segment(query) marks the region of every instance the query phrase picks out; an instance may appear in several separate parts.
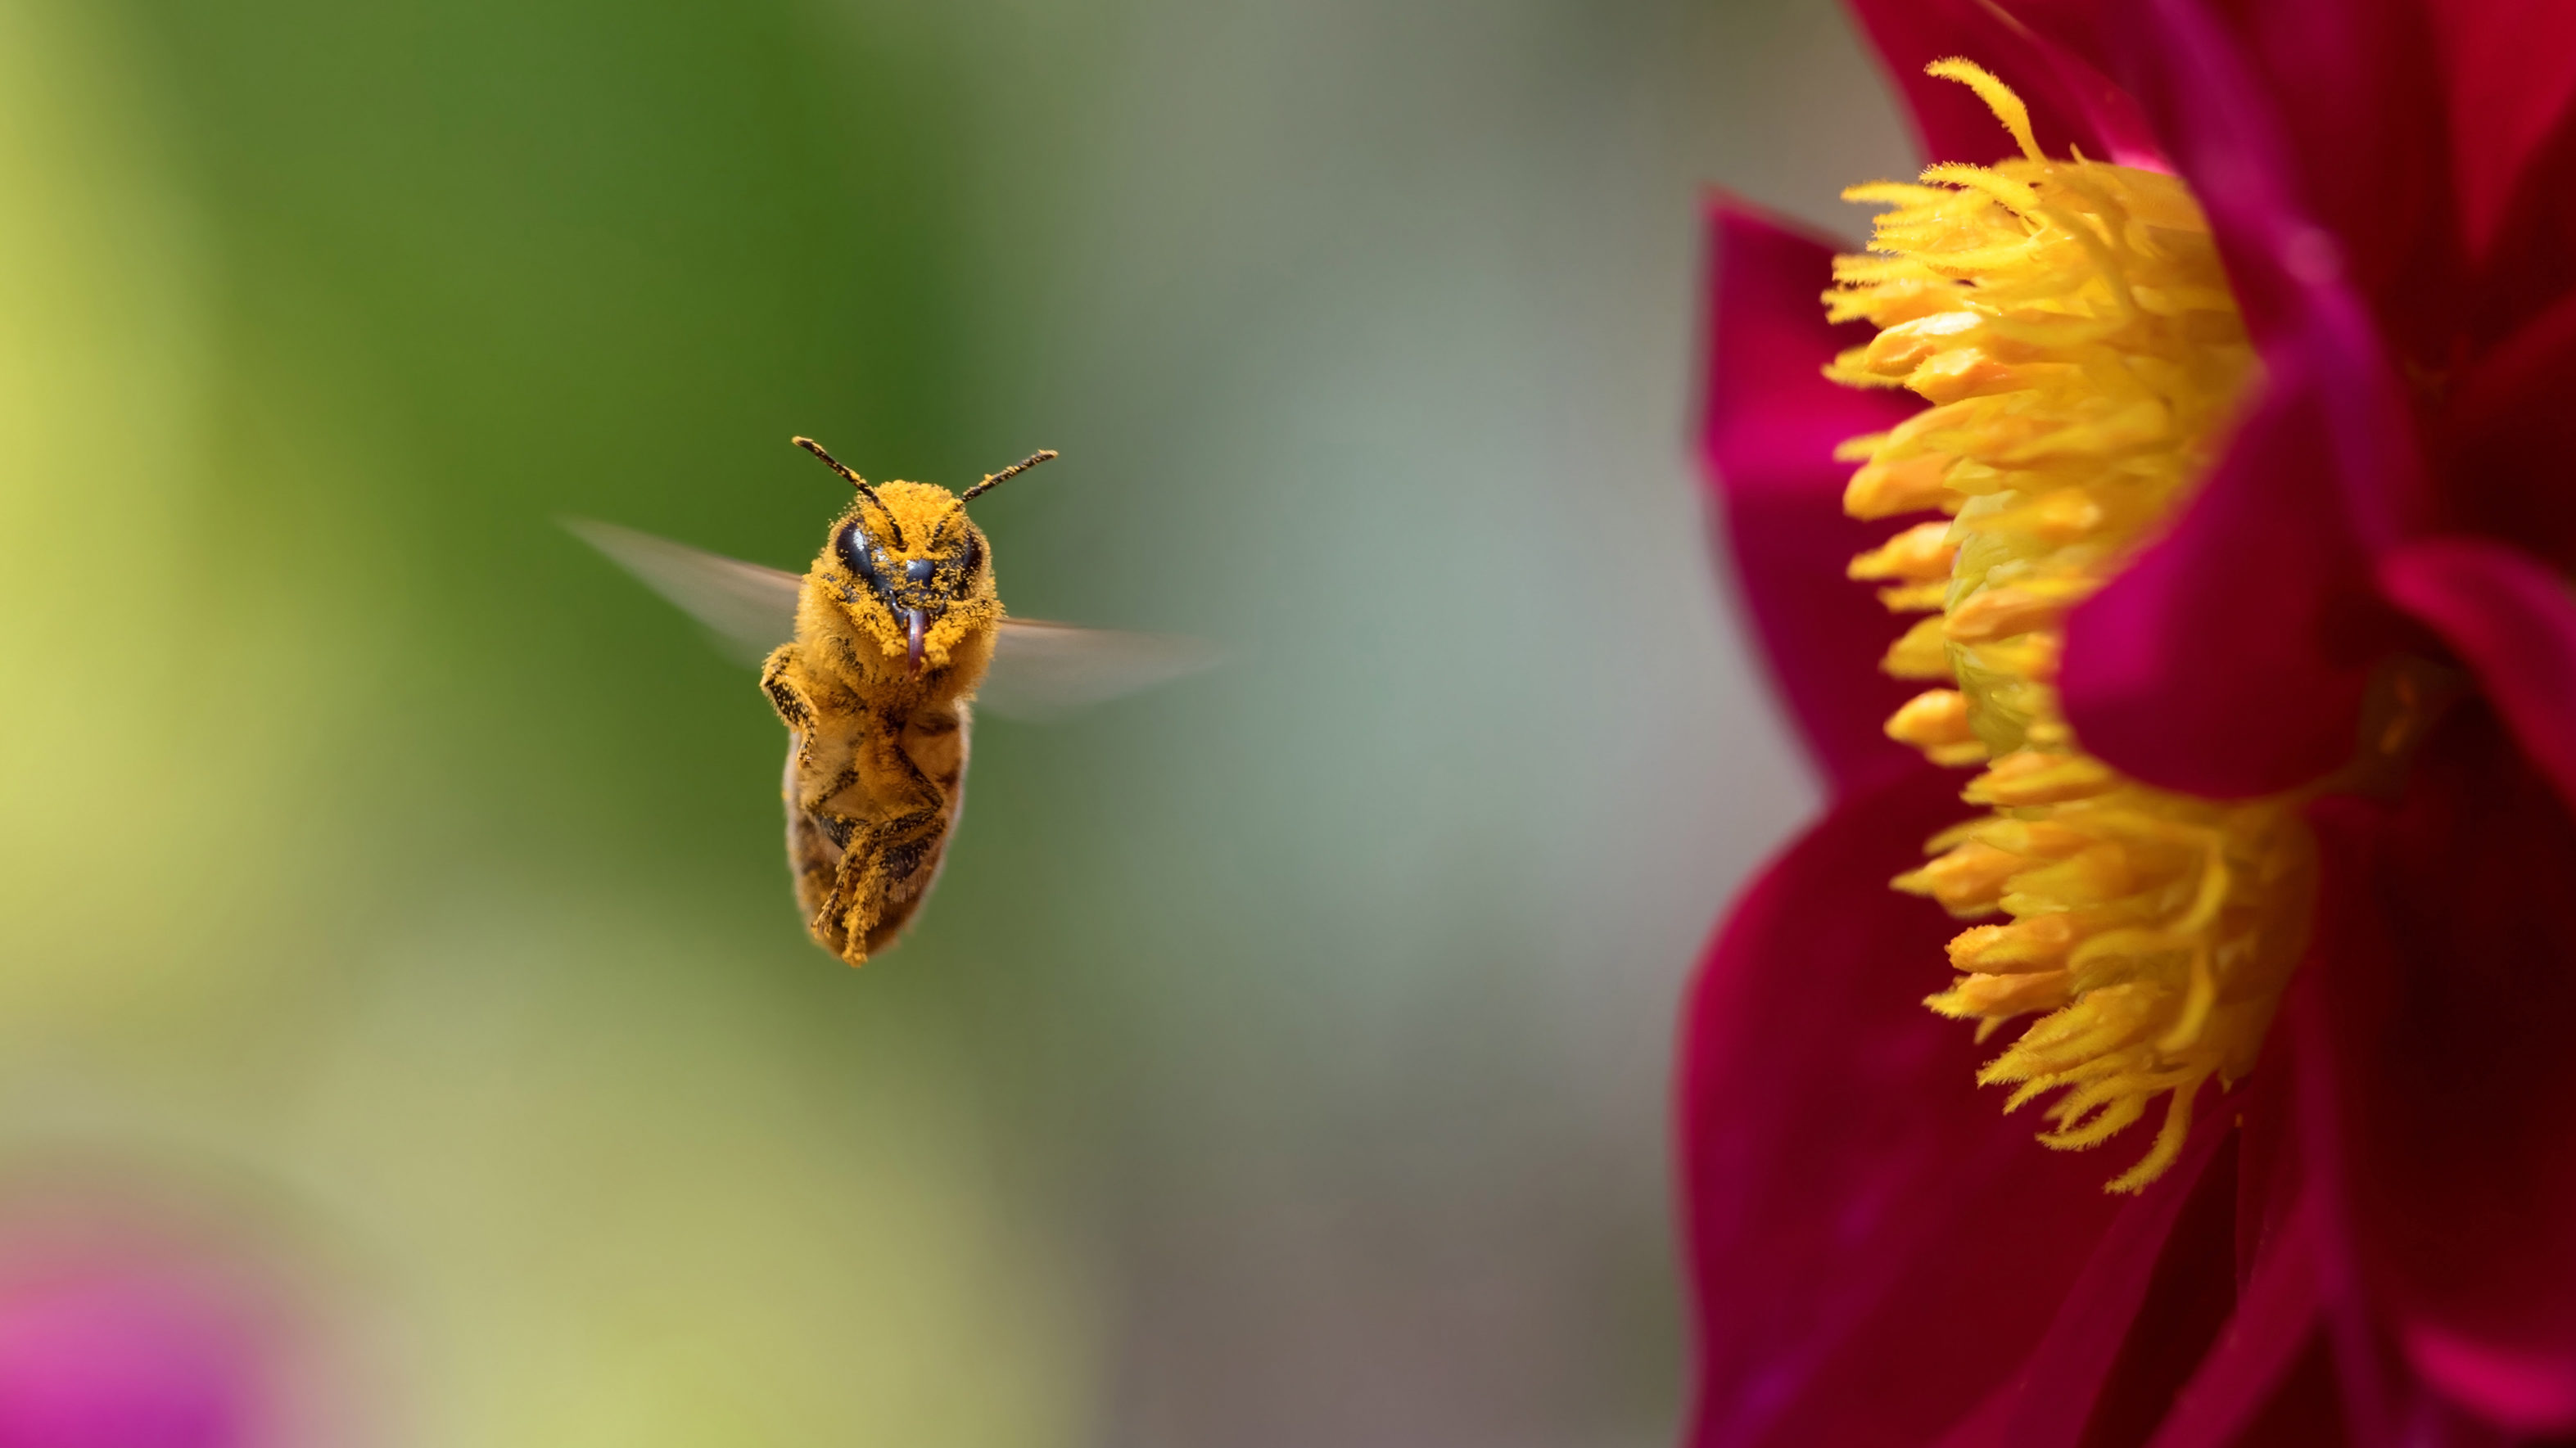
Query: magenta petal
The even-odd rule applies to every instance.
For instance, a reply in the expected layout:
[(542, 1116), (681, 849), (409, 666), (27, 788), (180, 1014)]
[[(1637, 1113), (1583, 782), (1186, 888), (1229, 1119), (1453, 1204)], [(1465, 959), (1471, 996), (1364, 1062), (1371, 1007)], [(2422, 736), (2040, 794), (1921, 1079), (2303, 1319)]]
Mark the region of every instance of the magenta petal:
[(2132, 1444), (2146, 1437), (2141, 1422), (2152, 1424), (2225, 1316), (2225, 1299), (2232, 1291), (2234, 1172), (2209, 1170), (2233, 1142), (2222, 1109), (2205, 1110), (2181, 1156), (2167, 1174), (2121, 1207), (2063, 1300), (2042, 1342), (2017, 1374), (2012, 1414), (2000, 1442), (2004, 1448), (2067, 1448), (2103, 1437)]
[(1921, 840), (1963, 816), (1954, 775), (1922, 767), (1895, 784), (1845, 801), (1747, 888), (1705, 959), (1686, 1005), (1679, 1090), (1685, 1213), (1698, 1318), (1698, 1389), (1688, 1441), (1696, 1448), (1918, 1448), (1964, 1418), (2026, 1358), (2118, 1207), (2101, 1185), (2117, 1164), (2098, 1154), (2050, 1153), (2031, 1140), (2031, 1122), (2001, 1114), (2000, 1094), (1971, 1085), (1982, 1052), (1966, 1027), (1934, 1016), (1918, 1002), (1948, 981), (1942, 945), (1957, 926), (1933, 906), (1887, 889), (1890, 876), (1919, 862)]
[(2576, 821), (2480, 700), (2458, 702), (2416, 759), (2402, 797), (2391, 806), (2337, 797), (2314, 806), (2325, 867), (2317, 947), (2325, 1083), (2309, 1158), (2327, 1165), (2371, 1305), (2419, 1376), (2476, 1415), (2513, 1432), (2563, 1434), (2576, 1429), (2576, 1051), (2576, 889)]
[[(2344, 128), (2320, 130), (2319, 117), (2380, 104), (2367, 79), (2381, 65), (2404, 66), (2414, 20), (2408, 0), (2265, 0), (2248, 6), (2247, 25), (2264, 32), (2274, 71), (2261, 70), (2198, 0), (2139, 0), (2112, 13), (2120, 16), (2128, 80), (2208, 215), (2234, 289), (2276, 387), (2294, 371), (2319, 389), (2333, 420), (2336, 468), (2356, 533), (2376, 547), (2422, 525), (2422, 464), (2409, 419), (2414, 397), (2401, 382), (2396, 360), (2410, 357), (2418, 368), (2448, 367), (2455, 317), (2455, 258), (2432, 254), (2416, 230), (2429, 226), (2447, 238), (2448, 204), (2439, 196), (2415, 197), (2370, 169), (2382, 161), (2364, 138), (2414, 115), (2392, 100)], [(2361, 220), (2336, 212), (2333, 195), (2316, 195), (2322, 154), (2357, 174), (2336, 179), (2327, 191), (2357, 190), (2348, 205)], [(2333, 91), (2332, 104), (2307, 94), (2322, 87)], [(2373, 225), (2403, 226), (2402, 237), (2371, 229)]]
[(2457, 537), (2431, 540), (2403, 548), (2381, 559), (2380, 576), (2387, 596), (2438, 632), (2477, 674), (2482, 691), (2504, 717), (2524, 749), (2554, 783), (2562, 800), (2576, 805), (2576, 595), (2562, 577), (2514, 547), (2486, 539)]
[(2444, 64), (2450, 124), (2450, 148), (2459, 185), (2463, 225), (2471, 252), (2483, 252), (2497, 231), (2528, 162), (2565, 115), (2576, 92), (2576, 9), (2554, 0), (2446, 0), (2429, 8)]
[(2173, 529), (2069, 620), (2063, 681), (2068, 716), (2087, 748), (2148, 783), (2211, 796), (2242, 796), (2295, 787), (2348, 758), (2365, 675), (2395, 625), (2377, 601), (2368, 558), (2420, 528), (2428, 508), (2410, 406), (2368, 316), (2344, 280), (2345, 249), (2294, 205), (2295, 167), (2248, 59), (2195, 0), (2143, 0), (2133, 11), (2141, 94), (2208, 210), (2263, 354), (2263, 389), (2218, 466)]
[(2317, 1331), (2320, 1304), (2314, 1227), (2308, 1211), (2293, 1211), (2249, 1282), (2225, 1330), (2175, 1401), (2150, 1448), (2227, 1448), (2254, 1422)]
[(2476, 345), (2485, 345), (2510, 334), (2551, 304), (2563, 301), (2576, 285), (2576, 106), (2563, 109), (2554, 127), (2527, 153), (2501, 212), (2475, 236), (2478, 248), (2463, 329)]
[(2179, 168), (2208, 208), (2250, 319), (2261, 337), (2276, 311), (2270, 293), (2278, 279), (2313, 279), (2330, 270), (2343, 276), (2409, 354), (2442, 364), (2461, 275), (2441, 114), (2442, 101), (2428, 25), (2416, 0), (2234, 0), (2225, 24), (2200, 0), (2138, 0), (2105, 12), (2118, 34), (2116, 77), (2138, 96)]
[[(2009, 85), (2025, 81), (1995, 55), (2013, 42), (2007, 21), (1974, 0), (1848, 0), (1888, 72), (1892, 85), (1905, 100), (1919, 141), (1929, 161), (1985, 164), (2011, 153), (2012, 142), (1984, 104), (1962, 85), (1925, 76), (1923, 67), (1938, 59), (1964, 55), (2000, 72)], [(2044, 101), (2025, 95), (2044, 145), (2060, 145), (2067, 132), (2065, 116), (2043, 114)]]
[(2288, 789), (2335, 769), (2349, 757), (2370, 660), (2369, 583), (2361, 552), (2344, 526), (2327, 408), (2301, 378), (2275, 376), (2261, 404), (2171, 535), (2149, 548), (2068, 620), (2060, 685), (2068, 718), (2086, 749), (2149, 784), (2203, 796), (2242, 797)]
[(1992, 70), (2023, 97), (2042, 148), (2061, 157), (2073, 146), (2098, 159), (2162, 167), (2152, 134), (2136, 103), (2109, 80), (2093, 57), (2096, 4), (2091, 0), (2022, 0), (2008, 8), (1982, 0), (1850, 0), (1853, 9), (1908, 104), (1918, 138), (1933, 161), (1989, 162), (2015, 153), (2010, 137), (1976, 96), (1958, 83), (1927, 77), (1923, 67), (1939, 58), (1966, 57)]
[[(2253, 0), (2242, 20), (2257, 33), (2251, 48), (2196, 0), (2138, 0), (2110, 11), (2120, 38), (2121, 79), (2134, 93), (2210, 219), (2239, 302), (2267, 359), (2285, 335), (2301, 345), (2364, 343), (2366, 357), (2378, 354), (2367, 300), (2385, 303), (2396, 286), (2404, 306), (2421, 309), (2448, 300), (2449, 263), (2424, 258), (2417, 230), (2429, 226), (2447, 236), (2447, 199), (2405, 195), (2396, 178), (2373, 171), (2383, 158), (2360, 140), (2393, 124), (2423, 121), (2400, 108), (2384, 116), (2372, 72), (2403, 46), (2407, 0)], [(2430, 145), (2418, 124), (2402, 139)], [(2392, 387), (2372, 400), (2403, 401)], [(2440, 332), (2445, 320), (2433, 315), (2423, 326)], [(2345, 118), (2340, 129), (2322, 124), (2322, 117)]]
[(2310, 219), (2303, 209), (2294, 149), (2270, 100), (2263, 78), (2225, 29), (2193, 0), (2140, 0), (2113, 12), (2122, 37), (2123, 79), (2138, 97), (2208, 216), (2241, 307), (2259, 345), (2303, 329), (2311, 288), (2333, 282), (2343, 268), (2343, 250), (2333, 235)]
[(2479, 533), (2507, 539), (2546, 562), (2576, 567), (2576, 490), (2565, 486), (2561, 460), (2576, 453), (2576, 419), (2566, 405), (2566, 380), (2576, 369), (2576, 295), (2564, 295), (2540, 309), (2456, 376), (2437, 424), (2443, 479), (2434, 531)]
[(1833, 448), (1850, 437), (1889, 428), (1920, 405), (1907, 395), (1853, 390), (1827, 381), (1820, 370), (1842, 348), (1868, 340), (1867, 326), (1827, 326), (1820, 297), (1830, 282), (1831, 246), (1791, 231), (1732, 200), (1720, 199), (1710, 210), (1710, 342), (1701, 442), (1743, 609), (1752, 620), (1774, 679), (1815, 758), (1837, 792), (1869, 787), (1908, 771), (1918, 756), (1884, 737), (1883, 720), (1915, 690), (1880, 673), (1876, 663), (1902, 628), (1866, 587), (1845, 578), (1847, 561), (1897, 530), (1891, 523), (1861, 524), (1844, 516), (1840, 496), (1852, 466), (1832, 461)]
[(2340, 242), (2350, 283), (2368, 302), (2403, 352), (2437, 359), (2449, 341), (2450, 313), (2461, 271), (2449, 152), (2443, 142), (2441, 78), (2420, 0), (2255, 0), (2239, 25), (2287, 132), (2298, 168), (2297, 198)]

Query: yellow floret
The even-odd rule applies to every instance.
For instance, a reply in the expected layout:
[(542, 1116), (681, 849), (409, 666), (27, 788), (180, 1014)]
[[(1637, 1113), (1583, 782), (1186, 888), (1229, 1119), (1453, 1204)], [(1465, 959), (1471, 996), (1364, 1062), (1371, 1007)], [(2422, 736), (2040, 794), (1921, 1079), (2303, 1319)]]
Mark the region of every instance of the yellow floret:
[(1896, 676), (1940, 681), (1890, 718), (1887, 731), (1944, 765), (1984, 765), (1963, 796), (1992, 812), (1931, 842), (1928, 864), (1894, 882), (1965, 916), (2004, 916), (1961, 932), (1949, 949), (1958, 977), (1929, 1006), (1978, 1024), (1980, 1040), (2020, 1017), (2038, 1016), (1979, 1076), (2015, 1088), (2007, 1110), (2054, 1093), (2041, 1141), (2059, 1148), (2091, 1147), (2163, 1107), (2153, 1144), (2110, 1188), (2134, 1192), (2162, 1173), (2181, 1152), (2196, 1092), (2214, 1076), (2227, 1085), (2250, 1070), (2303, 942), (2315, 868), (2297, 797), (2217, 803), (2144, 787), (2080, 751), (2054, 692), (2063, 621), (2169, 519), (2207, 469), (2224, 426), (2256, 374), (2255, 359), (2198, 203), (2174, 176), (2040, 152), (2021, 101), (1995, 77), (1965, 60), (1941, 60), (1928, 73), (1969, 85), (1995, 112), (2021, 153), (1991, 166), (1935, 165), (1918, 182), (1855, 186), (1846, 198), (1883, 205), (1868, 255), (1837, 257), (1828, 315), (1875, 324), (1876, 338), (1837, 357), (1827, 375), (1854, 386), (1907, 388), (1934, 404), (1888, 432), (1854, 440), (1838, 455), (1856, 463), (1845, 508), (1861, 519), (1940, 511), (1852, 561), (1852, 578), (1892, 582), (1880, 594), (1897, 611), (1937, 610), (1892, 645), (1883, 666)]

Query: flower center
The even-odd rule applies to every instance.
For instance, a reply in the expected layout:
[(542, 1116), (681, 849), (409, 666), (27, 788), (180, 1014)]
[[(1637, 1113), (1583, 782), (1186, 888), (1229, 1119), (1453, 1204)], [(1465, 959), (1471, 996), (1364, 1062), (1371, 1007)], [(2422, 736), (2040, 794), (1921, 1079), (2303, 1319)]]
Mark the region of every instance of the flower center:
[(1984, 765), (1963, 796), (1990, 812), (1932, 840), (1929, 863), (1893, 882), (1966, 918), (1998, 916), (1951, 940), (1952, 987), (1926, 1002), (1942, 1015), (1977, 1020), (1980, 1041), (2018, 1018), (2038, 1015), (1978, 1078), (2015, 1086), (2007, 1111), (2051, 1094), (2042, 1143), (2068, 1149), (2098, 1144), (2164, 1105), (2154, 1144), (2109, 1188), (2135, 1192), (2171, 1166), (2185, 1141), (2195, 1094), (2214, 1075), (2228, 1085), (2251, 1068), (2303, 941), (2315, 870), (2298, 794), (2223, 803), (2147, 788), (2084, 753), (2066, 723), (2054, 685), (2066, 611), (2101, 587), (2188, 497), (2257, 366), (2201, 209), (2177, 177), (2039, 151), (2019, 97), (1977, 65), (1945, 59), (1927, 70), (1977, 90), (2023, 153), (1991, 166), (1933, 165), (1917, 183), (1854, 186), (1845, 199), (1883, 204), (1868, 255), (1837, 257), (1829, 315), (1877, 325), (1877, 338), (1836, 358), (1827, 374), (1852, 386), (1909, 388), (1934, 404), (1889, 432), (1850, 440), (1838, 456), (1861, 463), (1844, 496), (1850, 514), (1868, 520), (1938, 509), (1950, 519), (1916, 524), (1851, 563), (1893, 611), (1929, 613), (1892, 645), (1882, 666), (1897, 677), (1944, 681), (1903, 705), (1886, 730), (1942, 765)]

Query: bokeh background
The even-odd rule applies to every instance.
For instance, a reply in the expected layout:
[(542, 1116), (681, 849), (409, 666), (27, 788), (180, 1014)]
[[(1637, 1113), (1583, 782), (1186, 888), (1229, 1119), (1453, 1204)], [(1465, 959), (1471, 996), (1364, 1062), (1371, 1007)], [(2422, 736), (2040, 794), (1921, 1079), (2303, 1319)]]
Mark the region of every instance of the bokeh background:
[[(1728, 621), (1687, 454), (1701, 185), (1714, 182), (1848, 232), (1837, 187), (1909, 165), (1882, 85), (1824, 0), (0, 0), (0, 1266), (84, 1223), (84, 1261), (186, 1262), (264, 1364), (242, 1441), (409, 1445), (1632, 1445), (1666, 1439), (1683, 1389), (1663, 1103), (1673, 1003), (1697, 943), (1735, 883), (1811, 804), (1812, 790)], [(811, 432), (872, 475), (962, 482), (1043, 445), (1066, 457), (979, 505), (1015, 611), (1217, 640), (1224, 668), (1054, 726), (980, 725), (972, 808), (937, 899), (904, 947), (854, 974), (805, 943), (786, 892), (775, 785), (783, 735), (745, 673), (553, 522), (588, 514), (779, 565), (801, 565), (847, 490), (784, 441)]]

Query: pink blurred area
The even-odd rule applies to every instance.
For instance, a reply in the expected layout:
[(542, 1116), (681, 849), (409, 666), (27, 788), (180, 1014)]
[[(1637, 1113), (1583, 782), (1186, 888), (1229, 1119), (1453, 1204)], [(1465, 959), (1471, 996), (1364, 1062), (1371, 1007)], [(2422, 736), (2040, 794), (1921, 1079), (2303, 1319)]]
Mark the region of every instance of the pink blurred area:
[(309, 1264), (291, 1260), (280, 1226), (193, 1182), (130, 1176), (105, 1185), (91, 1169), (53, 1166), (25, 1172), (22, 1183), (0, 1187), (0, 1448), (280, 1448), (367, 1440), (344, 1414), (326, 1433), (316, 1410), (346, 1375), (323, 1364), (354, 1361), (349, 1341), (323, 1328), (323, 1293)]
[(46, 1262), (0, 1291), (0, 1448), (244, 1448), (265, 1441), (269, 1392), (259, 1333), (237, 1310), (165, 1263), (131, 1260)]

